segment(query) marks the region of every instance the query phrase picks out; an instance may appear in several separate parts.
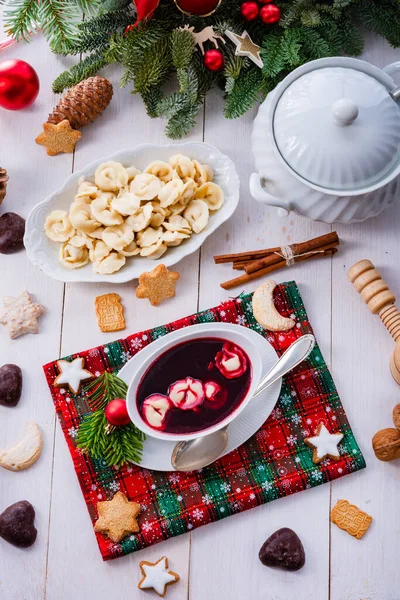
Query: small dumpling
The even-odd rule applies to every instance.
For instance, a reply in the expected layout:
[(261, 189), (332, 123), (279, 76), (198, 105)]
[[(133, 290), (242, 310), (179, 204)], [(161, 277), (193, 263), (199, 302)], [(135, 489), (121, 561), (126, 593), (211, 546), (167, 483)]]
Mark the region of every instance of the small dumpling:
[(181, 201), (180, 201), (169, 207), (172, 215), (178, 215), (182, 214), (186, 207), (186, 205), (181, 203)]
[(163, 234), (162, 228), (154, 229), (151, 227), (149, 227), (139, 233), (138, 234), (136, 240), (138, 246), (142, 247), (149, 247), (158, 242), (161, 238)]
[(141, 173), (141, 171), (134, 166), (133, 165), (131, 166), (126, 168), (126, 172), (128, 176), (128, 183), (130, 183), (135, 177)]
[(157, 259), (161, 257), (167, 250), (167, 246), (163, 242), (161, 237), (156, 243), (150, 246), (141, 249), (140, 254), (142, 257), (146, 257), (152, 259)]
[(181, 233), (188, 234), (188, 236), (191, 232), (191, 227), (187, 219), (178, 215), (173, 215), (168, 218), (169, 219), (162, 224), (167, 230), (172, 231), (177, 231)]
[(101, 226), (99, 227), (93, 231), (87, 234), (90, 238), (101, 240), (102, 240), (102, 235), (105, 227)]
[(196, 172), (194, 164), (190, 158), (181, 154), (178, 154), (170, 157), (169, 161), (176, 173), (181, 179), (186, 180), (186, 178), (190, 178), (194, 179)]
[(198, 161), (194, 159), (193, 162), (195, 170), (195, 174), (194, 179), (197, 185), (200, 186), (209, 181), (213, 180), (214, 176), (212, 168), (207, 165), (202, 164)]
[(160, 180), (164, 183), (168, 183), (173, 177), (173, 170), (172, 166), (168, 163), (160, 160), (156, 160), (149, 164), (144, 171), (144, 173), (149, 173), (154, 175)]
[(111, 203), (111, 207), (119, 213), (125, 216), (129, 216), (135, 214), (140, 207), (140, 200), (137, 196), (130, 192), (124, 191), (126, 190), (121, 190), (120, 194), (116, 197), (112, 199)]
[(113, 199), (115, 198), (115, 194), (105, 193), (98, 198), (93, 201), (91, 205), (91, 210), (93, 215), (98, 222), (106, 226), (120, 225), (123, 221), (123, 218), (116, 210), (112, 208), (111, 204)]
[(184, 184), (180, 178), (175, 178), (170, 181), (159, 191), (158, 196), (160, 203), (163, 208), (169, 207), (179, 200), (184, 190)]
[(69, 216), (72, 225), (75, 229), (80, 230), (88, 234), (92, 232), (100, 226), (100, 223), (92, 213), (91, 206), (93, 205), (73, 202), (70, 207)]
[(73, 237), (70, 238), (69, 243), (76, 247), (76, 248), (80, 248), (85, 247), (89, 249), (93, 246), (93, 239), (90, 238), (87, 234), (82, 231), (76, 231)]
[(89, 257), (92, 262), (96, 262), (100, 261), (111, 253), (111, 248), (102, 240), (95, 240), (92, 247), (89, 251)]
[(87, 181), (82, 177), (79, 181), (78, 191), (75, 197), (75, 202), (85, 203), (89, 203), (95, 198), (96, 198), (99, 190), (95, 184)]
[(69, 238), (73, 236), (75, 232), (67, 212), (60, 210), (54, 210), (46, 218), (44, 228), (47, 237), (53, 241), (58, 242), (66, 242)]
[(106, 275), (114, 273), (120, 270), (124, 266), (126, 262), (126, 258), (117, 252), (113, 251), (104, 258), (99, 261), (93, 263), (93, 269), (95, 273)]
[(62, 264), (67, 268), (72, 269), (79, 268), (85, 266), (89, 261), (89, 252), (86, 246), (81, 247), (79, 248), (73, 245), (68, 242), (64, 242), (59, 251), (59, 259)]
[(189, 223), (192, 229), (195, 233), (199, 233), (204, 230), (208, 223), (209, 217), (209, 211), (208, 206), (206, 202), (202, 200), (192, 200), (184, 212), (184, 217)]
[(139, 210), (136, 214), (129, 217), (126, 222), (129, 226), (135, 232), (139, 232), (146, 228), (149, 224), (151, 219), (152, 213), (153, 208), (151, 203), (147, 203), (142, 207)]
[(120, 249), (120, 254), (127, 257), (131, 257), (139, 254), (140, 252), (140, 248), (138, 248), (136, 242), (132, 241), (130, 244), (121, 250)]
[(197, 189), (196, 194), (196, 199), (204, 200), (207, 204), (210, 211), (214, 211), (219, 210), (222, 206), (224, 202), (224, 193), (220, 186), (212, 182), (207, 182), (202, 185)]
[(177, 231), (165, 231), (162, 237), (162, 241), (169, 247), (173, 247), (177, 246), (181, 244), (183, 240), (189, 238), (190, 236), (189, 234), (185, 234)]
[(195, 194), (198, 186), (197, 185), (195, 181), (191, 178), (187, 178), (186, 182), (184, 184), (183, 190), (180, 199), (180, 203), (186, 205), (193, 199), (195, 198)]
[(105, 228), (103, 232), (103, 241), (111, 248), (119, 252), (131, 243), (134, 239), (134, 234), (132, 229), (126, 222), (121, 224)]
[(129, 187), (130, 191), (138, 197), (142, 201), (152, 200), (157, 197), (161, 189), (162, 185), (161, 181), (154, 175), (150, 173), (143, 173), (136, 176), (131, 182)]
[(95, 182), (100, 190), (107, 191), (116, 191), (128, 184), (128, 174), (122, 164), (114, 161), (110, 161), (105, 163), (100, 164), (95, 173)]
[(160, 202), (153, 201), (151, 202), (152, 208), (152, 213), (150, 222), (150, 226), (156, 228), (160, 226), (164, 221), (167, 215), (167, 210), (161, 207), (161, 206)]

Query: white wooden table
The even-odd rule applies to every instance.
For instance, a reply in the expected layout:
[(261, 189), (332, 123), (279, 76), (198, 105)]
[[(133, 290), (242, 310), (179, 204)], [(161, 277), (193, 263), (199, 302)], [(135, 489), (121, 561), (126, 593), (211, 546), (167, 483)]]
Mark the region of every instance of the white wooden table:
[[(0, 511), (15, 501), (27, 499), (36, 507), (37, 542), (29, 549), (17, 549), (0, 539), (0, 600), (74, 600), (122, 598), (141, 599), (145, 595), (137, 589), (139, 560), (169, 556), (170, 566), (181, 575), (181, 582), (168, 591), (169, 600), (367, 600), (400, 600), (399, 534), (400, 516), (398, 505), (400, 478), (399, 462), (385, 464), (376, 460), (371, 449), (371, 438), (379, 428), (391, 426), (391, 409), (400, 399), (400, 391), (388, 372), (392, 341), (377, 318), (373, 318), (345, 278), (347, 267), (365, 256), (375, 262), (395, 292), (400, 292), (399, 204), (379, 217), (359, 225), (335, 227), (344, 243), (335, 259), (304, 263), (277, 275), (278, 281), (296, 278), (316, 334), (334, 378), (352, 426), (368, 464), (365, 471), (252, 510), (112, 562), (102, 563), (87, 511), (41, 368), (46, 361), (112, 340), (116, 334), (101, 334), (96, 323), (93, 303), (96, 295), (117, 290), (122, 297), (127, 319), (127, 333), (153, 326), (217, 304), (229, 296), (218, 284), (231, 275), (230, 267), (213, 265), (213, 254), (301, 241), (330, 231), (332, 227), (292, 215), (282, 221), (273, 210), (260, 206), (249, 196), (248, 179), (253, 167), (249, 141), (255, 111), (234, 122), (222, 119), (220, 94), (216, 92), (207, 97), (205, 109), (189, 139), (211, 142), (234, 159), (242, 180), (241, 202), (235, 216), (212, 236), (199, 251), (178, 265), (181, 277), (176, 298), (156, 308), (135, 298), (135, 285), (66, 285), (52, 280), (30, 265), (24, 252), (0, 257), (0, 295), (19, 295), (25, 288), (47, 309), (40, 321), (40, 333), (10, 341), (4, 328), (0, 332), (0, 364), (14, 362), (23, 368), (24, 384), (22, 400), (15, 409), (0, 407), (0, 447), (13, 445), (23, 434), (25, 421), (34, 419), (44, 432), (44, 451), (39, 461), (27, 471), (16, 473), (0, 470)], [(53, 56), (39, 37), (30, 45), (13, 46), (0, 54), (0, 60), (16, 57), (29, 61), (38, 72), (41, 83), (40, 97), (31, 108), (17, 113), (0, 110), (0, 165), (8, 169), (11, 181), (1, 212), (14, 211), (26, 216), (32, 206), (56, 189), (71, 172), (98, 158), (145, 141), (165, 143), (164, 123), (147, 117), (140, 99), (118, 88), (119, 68), (111, 68), (104, 73), (115, 85), (115, 96), (105, 115), (85, 130), (75, 153), (51, 158), (34, 141), (57, 98), (51, 94), (51, 81), (71, 61)], [(266, 538), (282, 525), (294, 528), (305, 545), (307, 564), (299, 573), (287, 573), (262, 567), (257, 552)], [(358, 541), (329, 523), (330, 508), (338, 498), (349, 499), (375, 518), (365, 539)], [(388, 47), (382, 39), (369, 37), (364, 58), (380, 67), (399, 58), (400, 52)]]

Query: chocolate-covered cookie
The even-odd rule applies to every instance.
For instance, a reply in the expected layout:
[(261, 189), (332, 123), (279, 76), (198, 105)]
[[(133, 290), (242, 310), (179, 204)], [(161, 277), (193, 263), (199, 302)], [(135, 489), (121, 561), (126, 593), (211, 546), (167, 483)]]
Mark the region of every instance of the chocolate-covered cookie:
[(27, 501), (19, 501), (8, 507), (0, 516), (0, 537), (12, 544), (19, 547), (29, 547), (35, 542), (37, 535), (37, 531), (34, 525), (35, 511), (32, 505)]
[(10, 212), (8, 213), (4, 213), (0, 218), (0, 253), (6, 254), (10, 254), (24, 248), (23, 239), (25, 231), (25, 220), (15, 213)]
[(259, 559), (265, 566), (281, 568), (285, 570), (294, 571), (298, 570), (304, 566), (305, 562), (305, 555), (304, 548), (301, 541), (295, 532), (289, 528), (281, 528), (271, 535), (262, 546), (259, 552)]
[(17, 405), (20, 399), (22, 390), (22, 373), (20, 368), (14, 364), (5, 364), (0, 369), (0, 405), (9, 407), (13, 407)]

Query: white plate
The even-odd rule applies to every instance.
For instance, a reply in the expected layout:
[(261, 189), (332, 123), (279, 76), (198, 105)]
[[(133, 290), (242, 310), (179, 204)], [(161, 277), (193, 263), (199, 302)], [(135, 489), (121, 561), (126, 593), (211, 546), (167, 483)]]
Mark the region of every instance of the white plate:
[[(229, 439), (227, 448), (223, 455), (229, 453), (249, 439), (261, 426), (271, 413), (279, 397), (281, 386), (281, 379), (272, 385), (264, 392), (251, 401), (248, 405), (229, 426)], [(147, 469), (165, 471), (173, 471), (171, 463), (171, 457), (176, 441), (166, 441), (147, 436), (143, 448), (143, 456), (140, 466)], [(165, 336), (153, 342), (143, 349), (130, 360), (126, 364), (117, 375), (129, 385), (136, 371), (143, 361), (153, 353), (157, 348), (165, 343)], [(263, 367), (263, 375), (268, 372), (277, 360), (277, 356), (272, 346), (259, 334), (250, 329), (243, 327), (249, 337), (257, 346), (261, 354)], [(182, 334), (182, 329), (167, 334), (171, 341), (178, 340)], [(191, 326), (201, 330), (203, 324)]]
[[(24, 243), (29, 260), (52, 278), (64, 282), (99, 282), (122, 283), (137, 278), (145, 271), (152, 270), (160, 261), (168, 267), (173, 265), (198, 249), (210, 234), (232, 216), (238, 204), (240, 180), (233, 162), (212, 145), (200, 142), (187, 142), (169, 145), (143, 144), (131, 149), (124, 150), (112, 155), (93, 162), (83, 169), (70, 176), (62, 187), (32, 209), (26, 221)], [(142, 171), (152, 160), (167, 160), (176, 153), (184, 154), (212, 167), (215, 176), (214, 180), (224, 191), (225, 201), (221, 209), (211, 214), (207, 227), (199, 234), (194, 234), (177, 247), (171, 247), (159, 260), (137, 257), (128, 258), (124, 267), (116, 273), (109, 275), (94, 274), (91, 263), (80, 269), (67, 269), (58, 261), (59, 243), (53, 242), (46, 237), (44, 227), (46, 216), (52, 211), (58, 209), (68, 211), (77, 191), (79, 177), (83, 176), (92, 181), (96, 169), (101, 163), (112, 160), (120, 162), (127, 166), (134, 165)]]

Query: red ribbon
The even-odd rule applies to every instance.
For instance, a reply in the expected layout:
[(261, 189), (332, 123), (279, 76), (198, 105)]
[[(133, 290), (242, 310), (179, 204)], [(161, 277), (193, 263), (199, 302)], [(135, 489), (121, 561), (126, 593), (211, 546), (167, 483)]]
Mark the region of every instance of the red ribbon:
[(158, 6), (160, 0), (133, 0), (137, 13), (137, 19), (135, 25), (136, 26), (142, 21), (147, 18), (151, 18), (154, 12)]

